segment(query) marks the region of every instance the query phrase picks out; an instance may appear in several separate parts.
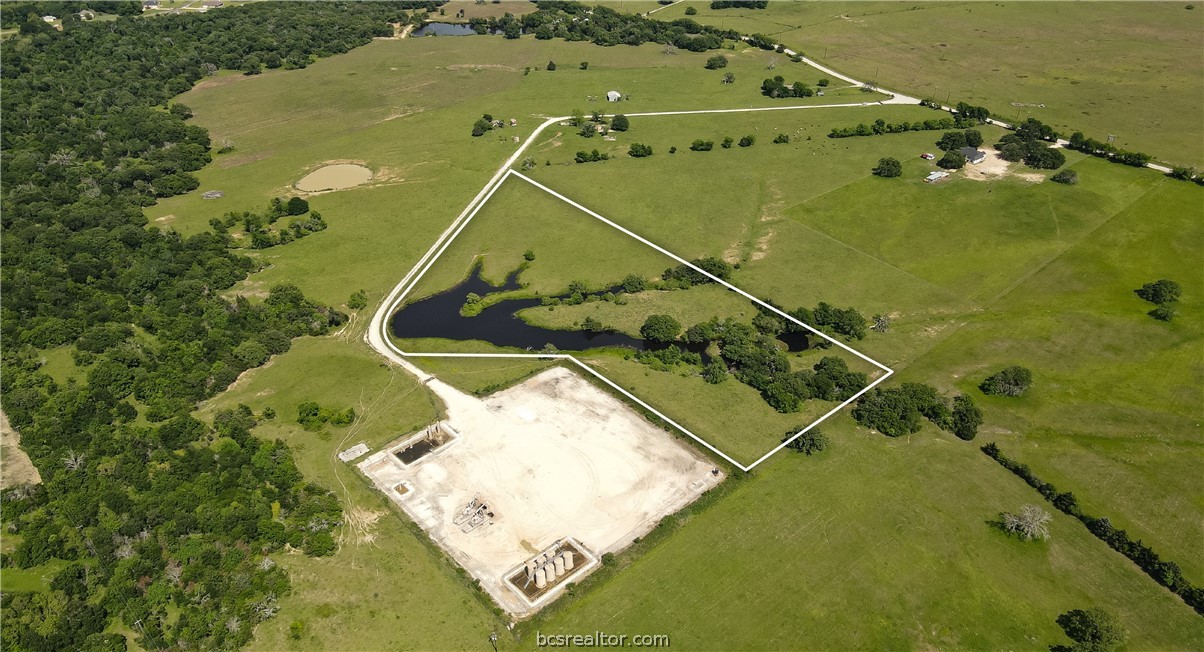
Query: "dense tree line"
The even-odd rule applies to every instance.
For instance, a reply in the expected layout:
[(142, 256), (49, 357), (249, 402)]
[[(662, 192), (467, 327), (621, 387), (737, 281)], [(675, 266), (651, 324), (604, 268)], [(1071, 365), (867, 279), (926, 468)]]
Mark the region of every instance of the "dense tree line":
[(1098, 141), (1092, 138), (1085, 137), (1081, 132), (1074, 132), (1069, 139), (1068, 148), (1111, 161), (1136, 167), (1145, 167), (1154, 157), (1144, 153), (1128, 151), (1115, 147), (1110, 143)]
[(982, 422), (982, 413), (968, 396), (960, 395), (953, 399), (952, 404), (933, 387), (918, 383), (904, 383), (900, 386), (884, 389), (876, 388), (866, 393), (859, 399), (852, 412), (852, 416), (862, 425), (892, 437), (897, 437), (918, 432), (926, 419), (941, 429), (952, 432), (963, 440), (971, 440), (976, 436), (978, 427)]
[(1126, 556), (1157, 582), (1178, 595), (1199, 614), (1204, 615), (1204, 588), (1196, 587), (1182, 575), (1180, 567), (1174, 562), (1164, 560), (1151, 548), (1139, 540), (1133, 541), (1125, 530), (1115, 528), (1106, 517), (1096, 518), (1083, 513), (1072, 492), (1059, 492), (1057, 488), (1036, 476), (1027, 465), (1015, 461), (1005, 456), (996, 444), (991, 443), (982, 447), (982, 451), (1035, 489), (1049, 502), (1060, 511), (1079, 520), (1098, 538), (1120, 553)]
[(750, 9), (765, 9), (768, 5), (768, 0), (712, 0), (709, 7), (713, 10), (719, 10), (731, 8)]
[[(189, 416), (196, 403), (221, 391), (242, 372), (289, 348), (293, 337), (324, 334), (347, 316), (307, 300), (296, 286), (276, 285), (262, 302), (222, 294), (257, 268), (251, 259), (233, 252), (233, 239), (222, 228), (188, 237), (148, 226), (141, 207), (197, 187), (193, 172), (211, 160), (206, 130), (185, 122), (192, 112), (168, 100), (219, 69), (298, 68), (393, 32), (386, 21), (403, 19), (409, 3), (259, 3), (235, 9), (98, 23), (66, 22), (63, 29), (3, 41), (0, 144), (3, 268), (0, 317), (4, 407), (45, 483), (3, 493), (4, 522), (21, 535), (20, 545), (2, 562), (30, 568), (53, 558), (71, 561), (46, 594), (4, 594), (4, 649), (65, 649), (124, 645), (120, 635), (98, 634), (115, 617), (131, 628), (137, 621), (141, 647), (236, 647), (246, 642), (255, 623), (272, 616), (289, 582), (263, 555), (288, 543), (314, 555), (332, 552), (340, 511), (334, 495), (303, 482), (285, 445), (261, 441), (248, 433), (256, 420), (246, 408), (218, 415), (211, 427)], [(88, 382), (58, 384), (40, 370), (41, 349), (69, 345)], [(285, 215), (302, 205), (281, 202)]]
[(871, 124), (861, 123), (853, 127), (832, 128), (827, 137), (831, 138), (840, 138), (860, 136), (868, 136), (915, 131), (928, 131), (952, 129), (965, 129), (978, 125), (977, 120), (963, 116), (950, 116), (943, 118), (912, 122), (904, 121), (897, 123), (888, 123), (882, 119), (877, 119)]
[(622, 13), (604, 5), (595, 6), (560, 0), (539, 0), (536, 11), (517, 17), (508, 13), (501, 17), (470, 19), (469, 24), (479, 34), (502, 33), (511, 38), (517, 38), (523, 34), (534, 34), (535, 38), (545, 40), (557, 38), (572, 41), (587, 41), (601, 46), (638, 45), (648, 42), (670, 45), (685, 50), (700, 52), (721, 48), (724, 39), (733, 40), (740, 38), (738, 32), (700, 24), (688, 17), (666, 22), (636, 14)]

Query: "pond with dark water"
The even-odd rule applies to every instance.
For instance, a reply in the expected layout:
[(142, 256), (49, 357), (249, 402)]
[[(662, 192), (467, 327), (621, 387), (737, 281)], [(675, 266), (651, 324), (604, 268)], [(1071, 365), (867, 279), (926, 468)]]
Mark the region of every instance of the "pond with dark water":
[[(389, 323), (393, 336), (402, 339), (437, 338), (456, 340), (480, 340), (499, 347), (511, 347), (529, 350), (540, 350), (549, 344), (562, 351), (580, 351), (608, 347), (622, 347), (639, 351), (661, 349), (669, 345), (648, 341), (615, 331), (556, 330), (533, 325), (516, 316), (519, 311), (542, 305), (540, 297), (504, 299), (485, 308), (475, 316), (464, 316), (459, 313), (471, 292), (483, 297), (490, 294), (521, 289), (515, 270), (499, 287), (483, 279), (478, 265), (470, 276), (452, 289), (409, 303), (393, 314)], [(807, 349), (807, 339), (802, 332), (778, 336), (792, 352)], [(683, 345), (687, 349), (698, 353), (706, 359), (705, 346)]]
[(476, 35), (477, 33), (469, 24), (459, 24), (440, 22), (432, 22), (424, 25), (412, 33), (411, 37), (420, 37), (432, 35), (441, 36), (463, 36)]
[(502, 300), (484, 309), (476, 316), (466, 317), (459, 314), (469, 292), (484, 296), (489, 294), (520, 289), (516, 272), (511, 274), (501, 286), (496, 286), (481, 278), (479, 266), (469, 278), (447, 291), (407, 304), (391, 317), (391, 332), (397, 338), (441, 338), (457, 340), (481, 340), (496, 346), (538, 350), (550, 344), (558, 349), (578, 351), (615, 346), (641, 350), (648, 348), (644, 340), (616, 332), (595, 332), (547, 329), (529, 324), (517, 316), (518, 311), (541, 305), (541, 298), (519, 298)]

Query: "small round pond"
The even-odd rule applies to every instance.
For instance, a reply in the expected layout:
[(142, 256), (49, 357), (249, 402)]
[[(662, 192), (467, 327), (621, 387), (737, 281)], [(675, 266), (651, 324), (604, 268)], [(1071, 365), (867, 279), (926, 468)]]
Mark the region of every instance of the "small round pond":
[(307, 192), (317, 192), (343, 189), (361, 185), (371, 180), (373, 173), (369, 168), (355, 164), (336, 164), (322, 167), (308, 174), (295, 184), (298, 189)]

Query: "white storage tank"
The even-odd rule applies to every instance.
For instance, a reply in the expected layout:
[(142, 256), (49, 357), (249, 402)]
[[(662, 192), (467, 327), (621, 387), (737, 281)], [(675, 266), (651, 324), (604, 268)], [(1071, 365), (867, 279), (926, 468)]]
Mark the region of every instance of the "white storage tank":
[(566, 571), (574, 568), (573, 554), (571, 550), (565, 550), (560, 557), (563, 561), (563, 567)]

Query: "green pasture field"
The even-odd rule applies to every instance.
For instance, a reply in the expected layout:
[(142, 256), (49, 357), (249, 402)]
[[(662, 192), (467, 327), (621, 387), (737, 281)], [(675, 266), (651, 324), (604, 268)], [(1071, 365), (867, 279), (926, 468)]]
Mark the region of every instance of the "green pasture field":
[[(970, 393), (990, 373), (1010, 364), (1021, 364), (1033, 370), (1036, 385), (1024, 398), (981, 398), (994, 437), (1008, 454), (1031, 466), (1040, 477), (1078, 496), (1087, 514), (1106, 516), (1182, 566), (1186, 576), (1196, 583), (1204, 583), (1204, 563), (1198, 551), (1204, 532), (1204, 480), (1197, 471), (1202, 452), (1200, 387), (1204, 374), (1199, 352), (1204, 341), (1204, 326), (1199, 319), (1204, 288), (1199, 258), (1204, 236), (1199, 217), (1201, 190), (1179, 181), (1156, 179), (1138, 198), (992, 304), (916, 364), (912, 371)], [(1174, 278), (1185, 287), (1178, 318), (1167, 324), (1145, 315), (1153, 306), (1135, 296), (1132, 290), (1156, 278)], [(1092, 159), (1075, 165), (1083, 180), (1102, 176), (1112, 168)]]
[[(209, 129), (215, 143), (229, 142), (236, 148), (196, 174), (202, 182), (198, 192), (165, 200), (145, 210), (152, 226), (174, 229), (185, 235), (209, 229), (209, 221), (229, 211), (263, 211), (272, 197), (298, 193), (290, 186), (310, 171), (330, 162), (360, 162), (375, 171), (373, 182), (353, 190), (308, 196), (312, 205), (341, 235), (321, 233), (286, 246), (254, 253), (269, 268), (238, 290), (256, 294), (283, 280), (300, 284), (309, 296), (338, 306), (356, 289), (367, 289), (371, 298), (380, 299), (482, 187), (494, 170), (514, 150), (513, 135), (523, 139), (548, 116), (569, 115), (574, 109), (635, 112), (782, 105), (758, 93), (769, 53), (755, 50), (730, 51), (736, 83), (722, 85), (722, 72), (703, 69), (707, 54), (684, 52), (668, 55), (658, 46), (600, 48), (589, 44), (494, 37), (439, 37), (428, 39), (381, 40), (298, 71), (269, 71), (254, 77), (231, 74), (210, 78), (176, 99), (194, 109), (196, 123)], [(472, 123), (484, 113), (518, 120), (518, 125), (470, 138)], [(630, 101), (614, 103), (586, 101), (616, 88), (630, 95)], [(559, 60), (559, 70), (523, 73), (524, 67), (544, 67), (549, 60)], [(803, 77), (816, 77), (815, 71), (798, 64), (781, 64)], [(804, 103), (842, 102), (849, 99), (837, 96), (796, 101)], [(222, 190), (225, 197), (211, 201), (200, 198), (207, 190)], [(320, 80), (324, 92), (312, 93), (311, 80)], [(856, 101), (880, 97), (857, 92)], [(590, 61), (588, 71), (576, 68), (580, 61)]]
[[(483, 277), (496, 284), (525, 262), (523, 254), (529, 250), (535, 255), (518, 277), (525, 288), (498, 296), (563, 294), (571, 282), (580, 281), (597, 291), (617, 284), (630, 273), (652, 280), (677, 263), (672, 259), (515, 177), (508, 178), (419, 281), (410, 296), (419, 298), (447, 290), (464, 279), (479, 260)], [(682, 365), (672, 371), (657, 371), (633, 359), (630, 351), (590, 351), (578, 356), (646, 402), (743, 464), (751, 463), (778, 444), (788, 430), (797, 431), (836, 406), (836, 402), (808, 401), (800, 413), (777, 414), (756, 391), (732, 378), (719, 385), (709, 385), (699, 377), (697, 367)], [(717, 285), (670, 291), (647, 291), (627, 296), (625, 306), (597, 300), (575, 306), (541, 306), (522, 311), (519, 316), (529, 323), (548, 328), (575, 329), (586, 316), (600, 317), (607, 326), (637, 337), (644, 320), (651, 314), (671, 314), (685, 327), (714, 318), (736, 318), (747, 323), (757, 313), (751, 301)], [(399, 341), (404, 351), (498, 353), (506, 350), (480, 342), (451, 343), (442, 339)], [(837, 356), (872, 379), (881, 375), (882, 371), (838, 348), (791, 355), (796, 368), (810, 368), (824, 356)], [(511, 384), (530, 371), (527, 365), (510, 364), (514, 378), (488, 376), (489, 388)], [(481, 386), (470, 376), (470, 385), (460, 388), (471, 392)], [(730, 281), (739, 286), (741, 274), (738, 270)], [(414, 361), (422, 368), (429, 358)]]
[(1099, 605), (1117, 614), (1131, 635), (1128, 649), (1187, 650), (1204, 645), (1204, 623), (1190, 608), (1090, 535), (1080, 523), (1055, 511), (1049, 543), (1027, 543), (1006, 536), (990, 525), (1002, 511), (1041, 501), (1034, 491), (977, 450), (977, 446), (936, 432), (931, 426), (913, 437), (892, 440), (858, 429), (844, 413), (826, 431), (836, 444), (815, 458), (786, 450), (765, 463), (721, 501), (694, 515), (661, 544), (639, 557), (618, 559), (621, 569), (602, 585), (555, 604), (521, 629), (523, 647), (534, 648), (535, 633), (669, 633), (674, 649), (1044, 649), (1067, 641), (1053, 620), (1058, 613), (1085, 605)]
[[(857, 108), (741, 117), (741, 123), (765, 133), (776, 120), (779, 130), (800, 134), (788, 145), (757, 144), (745, 150), (681, 151), (654, 162), (672, 183), (648, 173), (649, 159), (536, 168), (531, 175), (554, 189), (661, 244), (681, 247), (685, 256), (724, 255), (741, 259), (740, 287), (788, 306), (813, 304), (822, 300), (892, 317), (892, 331), (855, 343), (857, 349), (913, 379), (930, 383), (949, 393), (968, 392), (983, 404), (988, 435), (1022, 432), (1035, 446), (1021, 456), (1061, 488), (1092, 497), (1090, 513), (1109, 516), (1183, 566), (1190, 577), (1204, 579), (1197, 546), (1203, 535), (1204, 485), (1194, 472), (1201, 442), (1199, 388), (1204, 372), (1195, 353), (1204, 337), (1188, 315), (1199, 315), (1200, 250), (1204, 242), (1199, 226), (1200, 189), (1145, 170), (1136, 170), (1067, 152), (1069, 166), (1080, 174), (1080, 184), (1069, 186), (1039, 181), (1050, 174), (1012, 165), (1015, 175), (988, 181), (971, 180), (964, 171), (934, 185), (921, 181), (935, 166), (915, 156), (936, 140), (932, 131), (832, 140), (819, 135), (856, 119), (818, 117), (880, 110)], [(631, 132), (656, 148), (725, 133), (723, 115), (633, 120)], [(1037, 409), (1031, 398), (1009, 400), (986, 398), (976, 388), (986, 375), (1011, 364), (1026, 364), (1056, 392)], [(1171, 277), (1187, 287), (1180, 318), (1168, 326), (1144, 315), (1151, 307), (1131, 293), (1144, 282)], [(883, 154), (903, 160), (903, 177), (881, 180), (868, 172)], [(882, 106), (884, 120), (896, 121), (924, 109)], [(712, 182), (718, 175), (753, 191), (734, 193)], [(1113, 277), (1121, 261), (1130, 270), (1122, 282)], [(1057, 441), (1049, 459), (1036, 446)], [(983, 128), (988, 144), (1002, 132)], [(1124, 306), (1122, 321), (1113, 320), (1117, 302)], [(1111, 233), (1107, 246), (1088, 244)], [(715, 156), (731, 161), (715, 169)]]
[[(432, 21), (447, 22), (466, 22), (474, 18), (481, 18), (500, 17), (507, 13), (515, 16), (519, 16), (536, 11), (537, 8), (534, 3), (523, 1), (512, 1), (496, 3), (490, 2), (479, 4), (473, 0), (452, 0), (440, 6), (438, 10), (428, 13), (428, 19)], [(463, 18), (456, 18), (458, 11), (465, 11)]]
[[(868, 107), (639, 119), (614, 143), (649, 142), (653, 157), (570, 164), (574, 151), (603, 145), (564, 129), (546, 132), (533, 151), (539, 164), (531, 176), (684, 257), (719, 255), (741, 263), (736, 285), (789, 307), (825, 302), (893, 316), (890, 333), (871, 335), (855, 347), (900, 371), (899, 377), (970, 393), (985, 374), (1014, 362), (1032, 367), (1038, 382), (1030, 396), (1009, 403), (973, 394), (988, 419), (977, 442), (966, 443), (931, 428), (896, 441), (856, 428), (845, 413), (823, 427), (833, 445), (817, 458), (783, 451), (642, 556), (619, 556), (623, 570), (519, 628), (526, 645), (533, 630), (665, 632), (685, 648), (1040, 647), (1066, 642), (1053, 621), (1064, 610), (1100, 605), (1118, 613), (1135, 649), (1197, 649), (1204, 645), (1204, 626), (1189, 608), (1071, 520), (1055, 513), (1052, 542), (1030, 545), (1002, 536), (986, 522), (1041, 497), (976, 449), (992, 438), (1050, 480), (1200, 578), (1189, 547), (1204, 507), (1190, 478), (1198, 441), (1200, 368), (1187, 355), (1200, 322), (1199, 189), (1144, 171), (1069, 156), (1082, 181), (1072, 188), (1023, 180), (919, 182), (932, 166), (915, 158), (940, 136), (932, 132), (832, 140), (823, 137), (832, 126), (940, 116), (922, 107)], [(623, 112), (775, 105), (757, 92), (770, 54), (741, 51), (731, 65), (737, 83), (724, 87), (699, 53), (664, 54), (658, 46), (602, 48), (582, 43), (470, 37), (380, 41), (302, 70), (215, 78), (180, 97), (219, 143), (225, 137), (237, 148), (200, 172), (201, 189), (146, 209), (152, 225), (196, 234), (227, 210), (261, 210), (304, 174), (328, 161), (362, 161), (378, 174), (369, 186), (308, 197), (331, 227), (296, 243), (256, 253), (267, 267), (235, 290), (253, 294), (292, 281), (316, 300), (338, 305), (362, 288), (375, 304), (405, 274), (504, 160), (542, 117), (602, 107), (584, 100), (615, 88), (632, 95)], [(333, 452), (362, 439), (376, 445), (435, 418), (438, 408), (409, 375), (389, 368), (361, 342), (370, 304), (341, 335), (299, 342), (204, 408), (272, 405), (281, 415), (256, 431), (291, 442), (306, 476), (340, 492), (349, 509), (383, 512), (370, 545), (348, 537), (331, 559), (279, 555), (295, 579), (279, 615), (255, 632), (262, 649), (478, 647), (504, 626), (473, 588)], [(539, 361), (419, 359), (417, 365), (467, 389), (483, 391), (534, 371)], [(304, 399), (341, 407), (365, 405), (361, 425), (331, 430), (329, 441), (290, 422)], [(1178, 321), (1154, 323), (1131, 288), (1169, 274), (1186, 288)], [(757, 134), (753, 148), (688, 152), (690, 140)], [(471, 123), (483, 113), (519, 119), (519, 127), (471, 139)], [(1097, 378), (1078, 371), (1104, 366), (1090, 340), (1070, 341), (1077, 331), (1102, 337), (1115, 368)], [(904, 161), (904, 177), (878, 180), (868, 172), (882, 155)], [(644, 370), (618, 357), (601, 361), (615, 376)], [(776, 68), (790, 81), (819, 75), (785, 61)], [(302, 642), (287, 640), (292, 621), (306, 621)], [(796, 135), (788, 145), (771, 145), (774, 128)], [(560, 70), (522, 73), (553, 58)], [(224, 189), (221, 200), (201, 201), (199, 191)], [(553, 256), (536, 247), (536, 268)]]
[(1183, 165), (1204, 166), (1204, 124), (1199, 103), (1204, 72), (1204, 13), (1199, 5), (1180, 2), (989, 2), (806, 2), (774, 0), (766, 10), (711, 10), (709, 1), (684, 2), (653, 15), (663, 21), (683, 17), (687, 6), (696, 7), (695, 21), (750, 33), (764, 33), (823, 64), (859, 80), (876, 80), (883, 87), (918, 97), (987, 106), (1003, 120), (1023, 120), (1030, 115), (1068, 134), (1078, 130), (1100, 140), (1113, 133), (1117, 147), (1147, 152), (1160, 160)]

